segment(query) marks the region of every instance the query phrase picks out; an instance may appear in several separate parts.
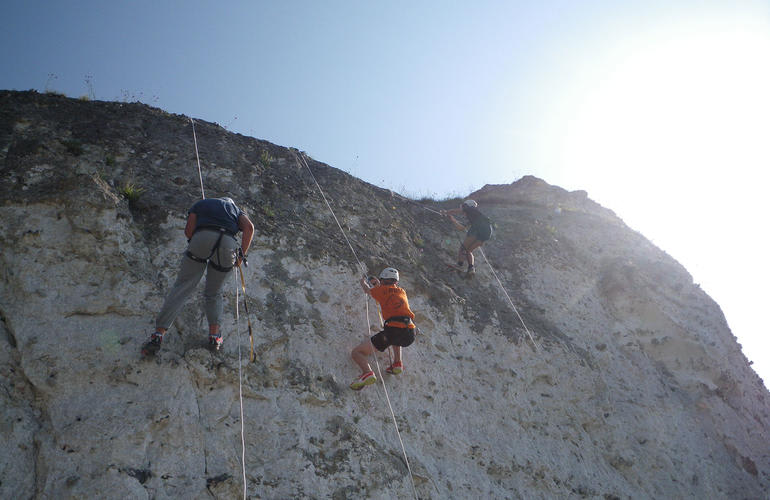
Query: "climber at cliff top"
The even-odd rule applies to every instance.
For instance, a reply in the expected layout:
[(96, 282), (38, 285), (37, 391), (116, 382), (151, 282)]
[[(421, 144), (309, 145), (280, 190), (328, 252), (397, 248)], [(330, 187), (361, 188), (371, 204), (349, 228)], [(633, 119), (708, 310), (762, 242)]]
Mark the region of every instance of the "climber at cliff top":
[(399, 274), (396, 269), (387, 267), (380, 274), (380, 279), (363, 277), (360, 282), (362, 289), (379, 303), (384, 321), (384, 329), (355, 347), (351, 353), (352, 360), (361, 368), (362, 374), (349, 386), (354, 390), (360, 390), (366, 386), (375, 383), (377, 379), (366, 359), (373, 353), (375, 348), (381, 352), (385, 351), (389, 346), (393, 346), (394, 358), (392, 363), (385, 371), (390, 374), (397, 375), (403, 372), (403, 365), (401, 357), (401, 347), (406, 347), (414, 343), (415, 333), (414, 314), (409, 307), (406, 291), (398, 286)]
[[(240, 265), (250, 246), (255, 228), (245, 213), (229, 198), (209, 198), (198, 201), (190, 208), (184, 232), (188, 240), (188, 246), (182, 258), (176, 281), (166, 298), (162, 307), (156, 318), (156, 330), (142, 348), (142, 354), (146, 356), (153, 355), (160, 349), (163, 337), (187, 299), (194, 290), (205, 272), (206, 278), (204, 290), (205, 312), (209, 326), (209, 346), (218, 350), (222, 344), (222, 336), (219, 330), (219, 323), (223, 308), (221, 291), (225, 278), (235, 265)], [(236, 238), (237, 232), (242, 232), (240, 250)]]
[[(464, 260), (467, 260), (468, 267), (467, 272), (472, 275), (475, 272), (473, 251), (491, 238), (493, 231), (490, 219), (478, 210), (478, 203), (470, 199), (463, 202), (459, 209), (442, 210), (441, 214), (448, 217), (457, 229), (461, 231), (468, 230), (465, 239), (460, 246), (458, 254), (457, 267), (461, 268)], [(464, 213), (470, 222), (470, 227), (462, 226), (452, 215)]]

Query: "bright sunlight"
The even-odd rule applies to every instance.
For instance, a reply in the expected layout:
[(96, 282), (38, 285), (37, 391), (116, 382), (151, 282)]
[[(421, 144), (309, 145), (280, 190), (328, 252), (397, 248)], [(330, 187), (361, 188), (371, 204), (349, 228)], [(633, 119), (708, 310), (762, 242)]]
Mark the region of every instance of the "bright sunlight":
[[(765, 229), (756, 225), (757, 214), (768, 213), (765, 201), (770, 161), (770, 35), (765, 28), (727, 32), (716, 22), (637, 38), (623, 46), (608, 48), (604, 57), (598, 53), (581, 81), (573, 81), (559, 113), (560, 121), (558, 163), (568, 170), (571, 185), (594, 185), (589, 195), (604, 205), (616, 209), (625, 222), (687, 264), (688, 269), (722, 307), (733, 330), (748, 349), (743, 352), (770, 352), (767, 331), (756, 331), (756, 325), (735, 323), (732, 318), (756, 317), (766, 306), (768, 244)], [(740, 292), (721, 295), (712, 293), (717, 287)]]
[[(572, 119), (562, 152), (562, 162), (578, 171), (589, 172), (610, 184), (634, 183), (642, 197), (661, 192), (679, 200), (681, 208), (688, 209), (687, 193), (664, 193), (668, 186), (690, 185), (694, 189), (731, 197), (724, 189), (727, 176), (762, 174), (770, 159), (769, 121), (770, 113), (770, 66), (766, 57), (770, 51), (770, 35), (766, 33), (707, 33), (667, 40), (654, 46), (641, 46), (610, 67), (603, 81), (596, 82), (591, 93), (573, 98), (580, 105)], [(741, 202), (747, 193), (737, 191), (734, 202)]]

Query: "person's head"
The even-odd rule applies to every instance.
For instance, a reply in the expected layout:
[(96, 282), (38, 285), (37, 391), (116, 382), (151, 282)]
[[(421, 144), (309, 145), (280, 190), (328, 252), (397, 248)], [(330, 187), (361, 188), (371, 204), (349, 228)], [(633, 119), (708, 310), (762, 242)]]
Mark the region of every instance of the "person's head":
[(468, 199), (463, 202), (461, 206), (462, 209), (465, 210), (468, 208), (476, 208), (478, 207), (478, 203), (472, 199)]
[(397, 269), (391, 267), (387, 267), (380, 272), (379, 278), (383, 284), (396, 284), (399, 280), (399, 273)]

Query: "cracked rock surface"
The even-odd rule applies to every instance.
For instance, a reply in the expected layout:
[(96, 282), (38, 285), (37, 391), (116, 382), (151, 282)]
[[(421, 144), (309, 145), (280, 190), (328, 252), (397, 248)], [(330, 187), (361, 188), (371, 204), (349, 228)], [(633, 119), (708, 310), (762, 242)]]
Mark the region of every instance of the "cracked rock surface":
[[(139, 104), (83, 101), (32, 92), (0, 91), (0, 478), (0, 498), (240, 498), (245, 484), (249, 498), (407, 498), (414, 494), (381, 384), (354, 393), (347, 386), (357, 374), (348, 351), (369, 334), (359, 265), (296, 150), (231, 133), (216, 124), (195, 121), (207, 197), (230, 196), (247, 211), (257, 228), (245, 279), (257, 361), (251, 364), (243, 298), (235, 319), (236, 279), (225, 286), (224, 348), (216, 354), (205, 349), (206, 327), (199, 295), (187, 303), (154, 359), (141, 360), (138, 349), (152, 331), (153, 319), (174, 278), (186, 242), (182, 232), (187, 209), (201, 196), (189, 118)], [(479, 251), (472, 280), (450, 270), (461, 236), (448, 221), (400, 197), (308, 157), (308, 164), (362, 263), (372, 275), (388, 265), (399, 269), (420, 329), (416, 343), (405, 350), (405, 373), (384, 376), (419, 498), (626, 499), (651, 498), (767, 498), (770, 494), (770, 395), (745, 358), (720, 309), (680, 264), (580, 191), (569, 192), (530, 176), (509, 185), (489, 185), (470, 195), (495, 222), (495, 238), (482, 247), (519, 314), (514, 311)], [(433, 210), (457, 207), (459, 200), (421, 202)], [(376, 332), (377, 309), (369, 303), (369, 321)]]

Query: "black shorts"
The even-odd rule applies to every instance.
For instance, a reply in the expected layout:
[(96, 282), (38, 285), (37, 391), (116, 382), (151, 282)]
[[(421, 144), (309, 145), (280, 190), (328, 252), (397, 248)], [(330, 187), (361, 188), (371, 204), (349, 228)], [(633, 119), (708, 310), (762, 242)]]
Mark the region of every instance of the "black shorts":
[(394, 345), (404, 347), (411, 345), (414, 341), (415, 337), (414, 328), (405, 328), (386, 326), (383, 331), (380, 332), (371, 337), (371, 341), (375, 348), (381, 352), (385, 351), (388, 346)]

